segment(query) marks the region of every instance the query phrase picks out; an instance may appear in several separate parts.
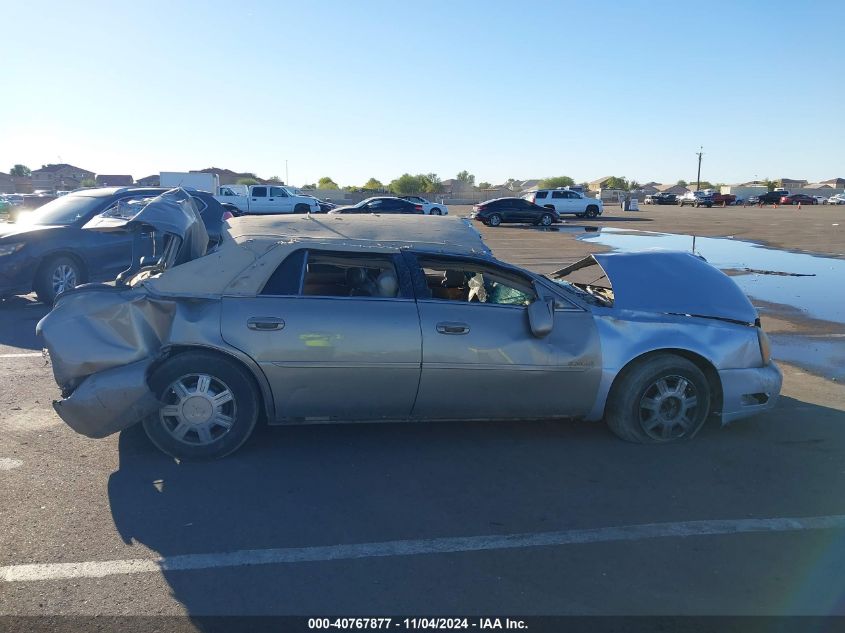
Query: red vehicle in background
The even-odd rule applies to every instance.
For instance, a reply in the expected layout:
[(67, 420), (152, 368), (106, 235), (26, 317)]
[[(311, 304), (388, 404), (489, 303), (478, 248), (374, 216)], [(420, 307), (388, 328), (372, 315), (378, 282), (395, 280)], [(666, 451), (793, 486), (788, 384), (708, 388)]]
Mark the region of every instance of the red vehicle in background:
[(724, 194), (718, 193), (713, 195), (713, 202), (714, 206), (728, 206), (736, 204), (736, 196), (732, 194)]
[(814, 205), (819, 202), (812, 196), (804, 194), (792, 194), (788, 195), (782, 196), (779, 204), (786, 205), (810, 204)]

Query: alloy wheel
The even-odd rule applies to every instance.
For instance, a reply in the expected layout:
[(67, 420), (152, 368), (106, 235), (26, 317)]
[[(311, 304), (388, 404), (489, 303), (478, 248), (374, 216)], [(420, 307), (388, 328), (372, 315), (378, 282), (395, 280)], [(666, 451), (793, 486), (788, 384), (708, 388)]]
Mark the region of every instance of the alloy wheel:
[(77, 273), (73, 266), (69, 264), (59, 264), (53, 271), (51, 279), (51, 283), (54, 295), (54, 297), (65, 291), (75, 287), (77, 284)]
[(236, 420), (237, 408), (233, 393), (223, 381), (208, 374), (189, 374), (181, 377), (171, 383), (165, 391), (161, 401), (165, 404), (159, 410), (160, 421), (167, 433), (180, 442), (195, 445), (208, 445), (218, 440), (231, 430)]
[(640, 424), (644, 432), (653, 439), (664, 441), (680, 438), (694, 430), (697, 418), (698, 396), (693, 382), (677, 374), (658, 378), (645, 390), (639, 404), (639, 412)]

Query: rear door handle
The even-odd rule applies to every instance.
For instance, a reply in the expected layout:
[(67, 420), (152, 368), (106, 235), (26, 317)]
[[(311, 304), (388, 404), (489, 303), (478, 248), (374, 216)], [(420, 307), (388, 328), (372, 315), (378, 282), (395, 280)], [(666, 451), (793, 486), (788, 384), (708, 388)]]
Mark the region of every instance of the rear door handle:
[(453, 322), (441, 322), (436, 325), (437, 332), (444, 334), (461, 335), (469, 333), (470, 329), (469, 325), (465, 323)]
[(275, 317), (252, 317), (247, 320), (247, 327), (252, 330), (263, 331), (275, 331), (283, 329), (285, 327), (285, 323), (283, 319)]

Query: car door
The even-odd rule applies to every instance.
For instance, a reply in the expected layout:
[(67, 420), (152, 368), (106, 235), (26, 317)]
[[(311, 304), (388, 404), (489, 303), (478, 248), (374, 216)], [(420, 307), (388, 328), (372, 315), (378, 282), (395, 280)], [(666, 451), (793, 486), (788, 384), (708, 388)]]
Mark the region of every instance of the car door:
[[(270, 381), (279, 420), (362, 419), (400, 419), (409, 417), (418, 386), (421, 360), (421, 340), (418, 315), (407, 270), (398, 254), (371, 248), (354, 251), (331, 251), (314, 248), (295, 251), (288, 255), (271, 275), (258, 297), (224, 297), (221, 327), (224, 340), (252, 356)], [(395, 285), (383, 282), (398, 281)]]
[(569, 197), (569, 192), (556, 190), (551, 192), (551, 196), (556, 210), (560, 213), (564, 213), (565, 214), (573, 212), (572, 207), (572, 202)]
[(553, 331), (544, 338), (534, 337), (529, 326), (526, 304), (556, 296), (547, 287), (534, 285), (532, 278), (523, 271), (484, 259), (406, 253), (406, 258), (413, 274), (422, 335), (422, 375), (413, 414), (414, 418), (457, 419), (564, 417), (584, 415), (592, 405), (601, 375), (600, 347), (597, 329), (589, 312), (557, 296)]
[(268, 198), (268, 208), (272, 209), (272, 213), (293, 213), (294, 207), (291, 197), (288, 194), (282, 187), (269, 187)]
[[(113, 280), (121, 272), (128, 269), (133, 260), (134, 235), (123, 231), (93, 231), (79, 228), (78, 242), (74, 246), (84, 257), (90, 280)], [(157, 194), (151, 193), (124, 196), (113, 201), (100, 211), (80, 223), (80, 227), (96, 215), (121, 213), (132, 214), (131, 206), (140, 206)], [(154, 231), (143, 231), (140, 235), (140, 254), (135, 254), (138, 258), (156, 253), (156, 248), (153, 242), (156, 237)]]
[(249, 208), (249, 212), (257, 214), (271, 213), (270, 202), (268, 201), (269, 195), (268, 186), (256, 186), (258, 185), (250, 187)]

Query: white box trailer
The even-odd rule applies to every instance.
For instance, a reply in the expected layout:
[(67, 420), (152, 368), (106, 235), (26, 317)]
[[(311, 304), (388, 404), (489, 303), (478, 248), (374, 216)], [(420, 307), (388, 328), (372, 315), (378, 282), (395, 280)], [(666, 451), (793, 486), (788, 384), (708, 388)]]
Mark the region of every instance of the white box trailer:
[(199, 172), (160, 172), (160, 187), (185, 187), (208, 192), (216, 196), (219, 189), (219, 178), (218, 174)]

